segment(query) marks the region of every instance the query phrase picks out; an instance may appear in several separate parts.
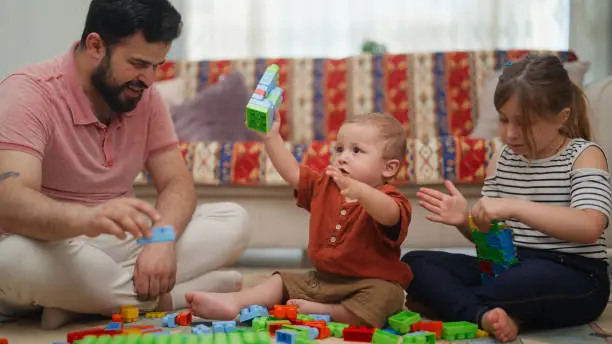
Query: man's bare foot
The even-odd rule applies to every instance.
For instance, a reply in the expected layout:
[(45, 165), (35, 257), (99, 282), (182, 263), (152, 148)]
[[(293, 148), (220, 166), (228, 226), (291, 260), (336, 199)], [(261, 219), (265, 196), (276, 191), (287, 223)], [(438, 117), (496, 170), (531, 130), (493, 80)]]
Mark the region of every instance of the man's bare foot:
[(329, 314), (331, 309), (330, 305), (309, 301), (302, 299), (292, 299), (287, 301), (287, 305), (296, 305), (299, 313), (304, 314)]
[(516, 340), (519, 328), (515, 321), (501, 308), (495, 308), (484, 314), (481, 321), (483, 328), (491, 334), (495, 336), (497, 340), (503, 343)]
[(194, 315), (211, 320), (233, 320), (239, 315), (241, 307), (235, 293), (219, 293), (197, 292), (188, 292), (185, 296), (189, 308), (193, 313)]

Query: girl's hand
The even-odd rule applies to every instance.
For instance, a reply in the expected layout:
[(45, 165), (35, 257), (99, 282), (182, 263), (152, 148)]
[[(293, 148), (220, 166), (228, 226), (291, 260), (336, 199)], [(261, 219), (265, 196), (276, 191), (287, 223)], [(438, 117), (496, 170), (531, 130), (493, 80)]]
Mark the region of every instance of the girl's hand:
[(471, 213), (474, 223), (481, 232), (488, 232), (490, 226), (493, 220), (497, 220), (499, 221), (507, 219), (511, 217), (511, 212), (513, 205), (513, 199), (501, 198), (495, 198), (481, 197), (474, 205), (471, 210)]
[(460, 192), (456, 188), (452, 182), (447, 180), (444, 184), (450, 194), (446, 194), (436, 190), (428, 188), (422, 188), (417, 192), (416, 196), (421, 199), (419, 205), (434, 214), (425, 216), (429, 221), (455, 226), (463, 226), (468, 224), (468, 205), (466, 200)]

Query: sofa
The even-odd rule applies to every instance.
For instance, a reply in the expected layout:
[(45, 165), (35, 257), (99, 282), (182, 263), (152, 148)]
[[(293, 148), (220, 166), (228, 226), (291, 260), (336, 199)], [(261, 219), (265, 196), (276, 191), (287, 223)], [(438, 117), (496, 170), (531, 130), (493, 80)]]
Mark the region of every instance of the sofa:
[[(340, 123), (349, 116), (370, 111), (383, 111), (394, 115), (405, 127), (408, 133), (408, 149), (405, 162), (394, 182), (413, 204), (413, 218), (407, 239), (402, 246), (406, 248), (430, 248), (469, 247), (473, 245), (453, 229), (425, 220), (426, 211), (419, 207), (415, 192), (422, 186), (444, 189), (442, 184), (445, 179), (453, 181), (471, 203), (478, 199), (488, 162), (502, 144), (494, 134), (485, 138), (472, 135), (488, 98), (482, 100), (483, 87), (504, 64), (531, 52), (523, 50), (493, 50), (487, 51), (444, 52), (405, 54), (361, 55), (338, 59), (262, 59), (206, 61), (167, 61), (158, 71), (158, 84), (173, 108), (196, 97), (198, 93), (219, 84), (228, 73), (239, 72), (247, 89), (252, 91), (267, 66), (274, 63), (280, 66), (280, 85), (285, 91), (280, 111), (282, 122), (281, 132), (287, 145), (299, 162), (322, 169), (333, 159), (333, 145)], [(261, 141), (231, 141), (207, 140), (181, 142), (181, 150), (195, 181), (198, 197), (201, 202), (231, 201), (240, 203), (249, 211), (251, 220), (249, 248), (305, 248), (308, 241), (308, 213), (296, 206), (292, 191), (271, 165)], [(144, 168), (134, 182), (136, 196), (152, 200), (156, 193)], [(554, 51), (566, 64), (578, 61), (577, 55), (570, 51)], [(235, 130), (244, 130), (244, 119), (239, 125), (234, 125)]]

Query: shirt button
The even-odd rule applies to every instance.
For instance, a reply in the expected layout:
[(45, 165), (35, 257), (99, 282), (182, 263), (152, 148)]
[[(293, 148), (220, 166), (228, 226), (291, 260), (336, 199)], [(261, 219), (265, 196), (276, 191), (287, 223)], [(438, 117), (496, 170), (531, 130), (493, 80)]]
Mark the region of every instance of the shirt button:
[(331, 237), (330, 242), (335, 243), (337, 239), (335, 238), (337, 237)]
[(341, 225), (339, 224), (338, 224), (335, 226), (336, 230), (340, 230), (341, 229)]
[(345, 215), (347, 214), (347, 211), (344, 209), (343, 208), (340, 212), (340, 214), (344, 216)]

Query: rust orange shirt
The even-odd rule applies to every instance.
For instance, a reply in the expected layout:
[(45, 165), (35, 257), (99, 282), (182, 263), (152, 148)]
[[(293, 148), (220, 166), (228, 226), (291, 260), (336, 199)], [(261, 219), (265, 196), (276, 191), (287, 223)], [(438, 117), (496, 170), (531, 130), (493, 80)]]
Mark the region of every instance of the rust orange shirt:
[(374, 220), (358, 202), (347, 202), (332, 178), (323, 173), (318, 173), (304, 165), (300, 165), (299, 187), (296, 191), (297, 205), (309, 211), (310, 217), (308, 255), (318, 271), (352, 277), (376, 278), (398, 283), (406, 289), (412, 279), (412, 271), (408, 265), (400, 261), (401, 245), (407, 235), (408, 227), (411, 220), (411, 206), (407, 198), (393, 186), (388, 184), (382, 186), (378, 189), (393, 198), (397, 203), (400, 209), (399, 235), (396, 240), (390, 239), (385, 233), (388, 228)]

